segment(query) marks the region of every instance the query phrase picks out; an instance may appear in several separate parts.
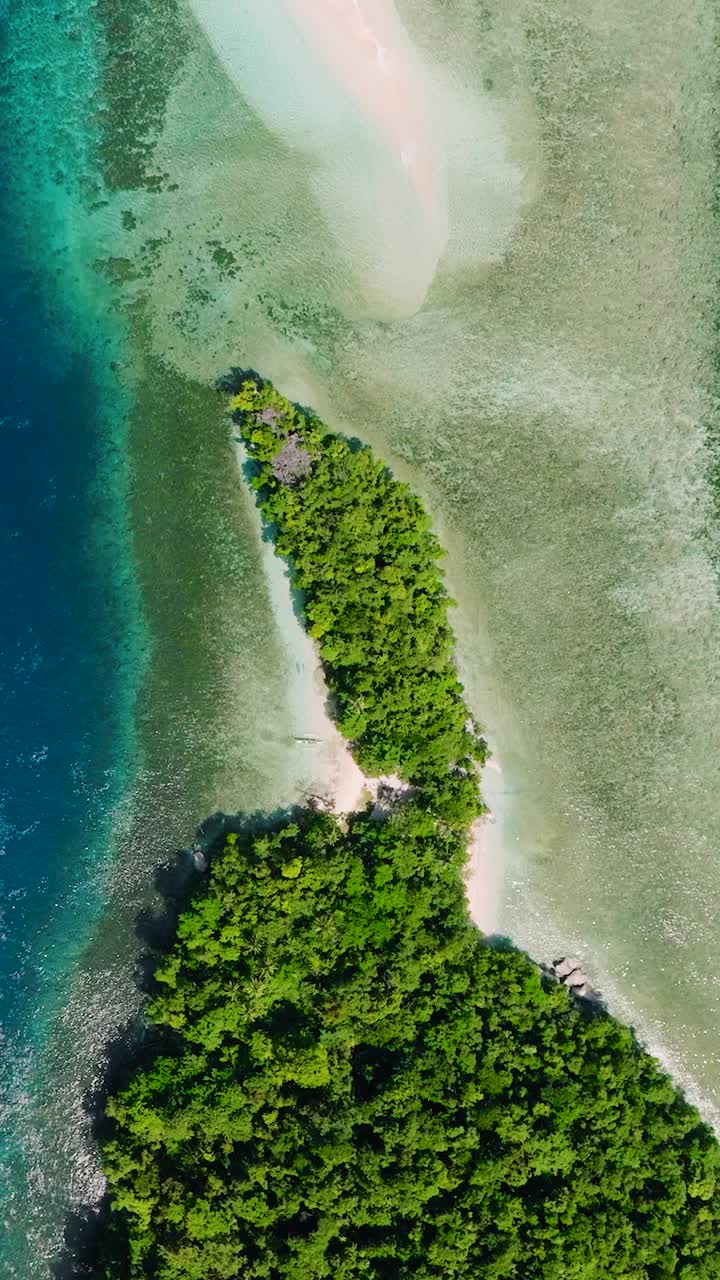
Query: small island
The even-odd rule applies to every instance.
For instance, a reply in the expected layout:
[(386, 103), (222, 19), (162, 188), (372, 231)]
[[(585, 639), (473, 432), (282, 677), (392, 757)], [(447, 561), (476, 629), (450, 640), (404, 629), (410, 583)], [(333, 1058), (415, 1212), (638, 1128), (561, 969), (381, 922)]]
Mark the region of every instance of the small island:
[(469, 828), (483, 810), (477, 783), (487, 746), (465, 703), (455, 664), (439, 545), (420, 501), (369, 449), (339, 436), (255, 375), (237, 378), (229, 406), (249, 456), (248, 471), (277, 554), (287, 559), (308, 630), (317, 642), (338, 726), (367, 775), (396, 775), (404, 784), (395, 801), (338, 818), (309, 807), (258, 828), (225, 831), (178, 926), (174, 946), (159, 962), (146, 1018), (164, 1035), (163, 1047), (106, 1106), (110, 1131), (102, 1150), (112, 1212), (102, 1273), (111, 1280), (426, 1280), (706, 1280), (720, 1275), (720, 1148), (713, 1134), (652, 1057), (596, 1001), (579, 999), (517, 949), (487, 940), (468, 918), (462, 878)]

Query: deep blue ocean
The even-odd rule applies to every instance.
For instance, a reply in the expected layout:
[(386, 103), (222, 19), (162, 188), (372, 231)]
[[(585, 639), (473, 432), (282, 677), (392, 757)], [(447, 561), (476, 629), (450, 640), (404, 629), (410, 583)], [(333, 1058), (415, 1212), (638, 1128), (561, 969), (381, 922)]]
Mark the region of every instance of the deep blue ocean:
[(3, 907), (0, 995), (0, 1017), (5, 1032), (24, 1023), (28, 1008), (43, 997), (43, 985), (52, 978), (52, 948), (43, 936), (64, 896), (80, 883), (116, 790), (119, 738), (118, 678), (123, 668), (122, 610), (113, 583), (112, 564), (102, 564), (103, 551), (112, 554), (112, 530), (103, 546), (102, 494), (99, 487), (98, 395), (91, 355), (81, 351), (67, 359), (68, 320), (62, 308), (44, 304), (41, 278), (14, 262), (10, 236), (0, 244), (0, 322), (3, 336), (0, 364), (2, 467), (0, 474), (0, 567), (3, 605), (0, 620), (0, 688), (2, 692), (0, 803), (0, 885)]
[(96, 47), (91, 5), (83, 0), (10, 0), (0, 11), (2, 38), (0, 161), (0, 603), (0, 1207), (10, 1228), (0, 1243), (0, 1275), (23, 1274), (12, 1226), (23, 1236), (22, 1207), (27, 1201), (25, 1183), (39, 1159), (31, 1128), (34, 1094), (41, 1086), (43, 1051), (72, 979), (73, 969), (102, 911), (105, 874), (113, 856), (113, 830), (132, 775), (132, 707), (139, 670), (138, 619), (126, 522), (125, 395), (122, 384), (122, 323), (93, 264), (93, 237), (102, 225), (102, 198), (93, 169)]

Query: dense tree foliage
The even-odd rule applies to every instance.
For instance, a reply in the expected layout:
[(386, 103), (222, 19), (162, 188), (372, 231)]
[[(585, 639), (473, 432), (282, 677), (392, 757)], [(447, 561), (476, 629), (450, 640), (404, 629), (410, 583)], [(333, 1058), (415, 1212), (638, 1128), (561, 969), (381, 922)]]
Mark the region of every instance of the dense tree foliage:
[(177, 1033), (177, 1047), (110, 1104), (117, 1130), (104, 1155), (117, 1217), (129, 1233), (130, 1275), (161, 1280), (289, 1280), (426, 1277), (538, 1280), (693, 1280), (720, 1275), (720, 1153), (710, 1133), (628, 1031), (602, 1013), (581, 1013), (563, 987), (549, 981), (520, 953), (490, 949), (467, 921), (459, 875), (463, 842), (411, 804), (381, 825), (359, 816), (344, 835), (332, 818), (316, 815), (255, 840), (232, 837), (212, 868), (209, 885), (180, 922), (177, 945), (157, 973), (164, 991), (151, 1003), (150, 1016)]
[(330, 816), (310, 812), (267, 833), (232, 833), (212, 861), (205, 885), (180, 920), (173, 949), (161, 962), (148, 1018), (167, 1033), (167, 1049), (109, 1101), (104, 1160), (113, 1212), (107, 1280), (598, 1280), (709, 1280), (720, 1277), (720, 1149), (712, 1133), (630, 1032), (596, 1006), (578, 1002), (521, 953), (488, 945), (468, 921), (461, 879), (467, 826), (478, 811), (475, 763), (483, 751), (454, 670), (437, 546), (418, 501), (364, 450), (351, 447), (261, 383), (246, 381), (233, 403), (256, 467), (255, 482), (282, 555), (290, 555), (309, 625), (320, 644), (343, 729), (370, 770), (397, 770), (416, 784), (412, 799), (381, 822), (369, 812), (353, 815), (344, 829)]
[[(339, 729), (353, 744), (360, 764), (371, 773), (398, 773), (415, 783), (434, 783), (428, 794), (439, 800), (447, 792), (456, 807), (464, 784), (466, 806), (478, 803), (473, 759), (483, 759), (484, 745), (472, 725), (452, 657), (453, 637), (447, 615), (450, 604), (438, 564), (443, 553), (419, 499), (365, 448), (357, 447), (330, 432), (311, 414), (297, 408), (266, 383), (246, 380), (231, 402), (256, 469), (254, 483), (260, 494), (263, 515), (276, 532), (278, 553), (290, 559), (295, 585), (301, 591), (309, 633), (316, 639), (336, 705)], [(313, 463), (297, 477), (277, 468), (288, 449), (288, 441)]]

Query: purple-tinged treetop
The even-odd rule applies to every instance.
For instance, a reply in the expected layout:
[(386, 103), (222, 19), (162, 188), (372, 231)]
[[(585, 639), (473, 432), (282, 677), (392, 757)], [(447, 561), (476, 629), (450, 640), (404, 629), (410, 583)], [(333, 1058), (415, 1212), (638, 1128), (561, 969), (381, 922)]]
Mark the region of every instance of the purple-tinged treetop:
[(274, 426), (285, 418), (285, 415), (270, 405), (260, 411), (256, 416), (257, 421), (270, 426)]
[(312, 459), (310, 453), (300, 445), (300, 434), (293, 432), (287, 439), (272, 461), (272, 473), (281, 483), (291, 485), (296, 483), (308, 475), (312, 468)]

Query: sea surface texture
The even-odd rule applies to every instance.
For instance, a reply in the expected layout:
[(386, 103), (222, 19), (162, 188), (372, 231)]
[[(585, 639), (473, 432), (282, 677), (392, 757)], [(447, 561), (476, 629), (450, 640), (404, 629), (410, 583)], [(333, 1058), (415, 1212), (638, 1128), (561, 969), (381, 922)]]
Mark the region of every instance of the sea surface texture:
[[(173, 18), (187, 36), (183, 62), (169, 81), (165, 115), (152, 158), (165, 183), (126, 248), (132, 255), (149, 234), (158, 247), (145, 297), (149, 342), (188, 378), (211, 379), (229, 362), (266, 370), (285, 392), (315, 406), (335, 426), (368, 441), (425, 496), (446, 547), (464, 670), (474, 706), (489, 731), (502, 772), (497, 803), (506, 863), (501, 928), (541, 960), (576, 952), (617, 1013), (632, 1022), (711, 1117), (720, 1104), (719, 779), (720, 611), (718, 603), (716, 497), (711, 482), (716, 411), (716, 14), (707, 3), (613, 2), (583, 16), (569, 0), (533, 4), (374, 0), (359, 9), (413, 50), (413, 79), (403, 118), (398, 98), (408, 80), (389, 78), (367, 107), (367, 34), (357, 28), (355, 62), (348, 51), (351, 5), (330, 5), (321, 57), (310, 5), (283, 0), (264, 20), (260, 5), (194, 0)], [(358, 188), (398, 177), (397, 128), (417, 129), (429, 117), (447, 189), (449, 239), (418, 311), (398, 316), (392, 280), (385, 300), (368, 294), (368, 262), (389, 256), (397, 230), (376, 198), (362, 242), (351, 233)], [(304, 90), (289, 111), (284, 94), (269, 91), (289, 59)], [(333, 97), (332, 129), (309, 127)], [(364, 150), (354, 150), (360, 111), (366, 122)], [(240, 51), (254, 49), (250, 72)]]
[(43, 1180), (43, 1113), (51, 1094), (43, 1059), (54, 1023), (64, 1008), (74, 967), (102, 908), (114, 826), (131, 769), (132, 701), (142, 648), (128, 548), (125, 452), (126, 398), (114, 370), (122, 340), (122, 327), (113, 315), (107, 286), (93, 273), (86, 214), (101, 192), (94, 181), (88, 115), (93, 89), (95, 51), (81, 5), (54, 15), (50, 7), (10, 4), (4, 16), (0, 182), (3, 233), (0, 243), (1, 370), (0, 567), (3, 606), (0, 624), (0, 682), (3, 711), (0, 726), (0, 1091), (2, 1116), (0, 1150), (3, 1276), (32, 1274), (31, 1259), (43, 1230), (33, 1199)]
[(8, 0), (3, 16), (2, 176), (2, 560), (2, 899), (3, 1275), (41, 1280), (61, 1245), (66, 1218), (102, 1192), (85, 1100), (102, 1076), (109, 1041), (138, 1011), (137, 960), (157, 913), (156, 871), (214, 811), (282, 808), (316, 785), (324, 763), (304, 734), (301, 664), (284, 643), (276, 583), (268, 582), (253, 503), (242, 487), (216, 382), (231, 366), (254, 367), (347, 434), (364, 439), (423, 495), (444, 546), (468, 697), (489, 734), (499, 768), (491, 796), (502, 848), (500, 929), (542, 962), (570, 952), (716, 1125), (720, 1114), (720, 620), (714, 442), (717, 437), (717, 10), (705, 0), (612, 0), (591, 8), (566, 0), (347, 0), (244, 0)]

